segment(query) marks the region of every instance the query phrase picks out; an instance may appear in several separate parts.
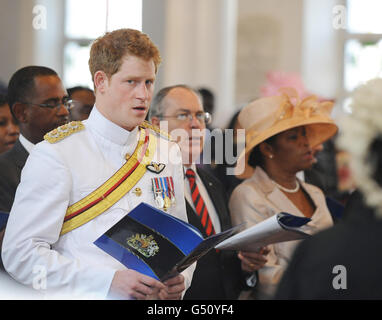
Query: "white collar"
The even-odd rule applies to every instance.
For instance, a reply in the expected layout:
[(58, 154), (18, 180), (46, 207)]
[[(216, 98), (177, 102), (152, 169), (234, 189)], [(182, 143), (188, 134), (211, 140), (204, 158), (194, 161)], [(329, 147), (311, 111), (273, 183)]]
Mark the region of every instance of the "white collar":
[(36, 144), (34, 144), (28, 140), (20, 133), (19, 136), (19, 140), (22, 145), (27, 151), (29, 153), (31, 153), (32, 150), (35, 145)]
[(88, 119), (84, 121), (85, 124), (100, 135), (106, 139), (116, 144), (120, 145), (124, 145), (129, 144), (129, 137), (136, 137), (137, 133), (138, 126), (131, 131), (126, 130), (108, 119), (101, 114), (95, 104), (90, 114)]

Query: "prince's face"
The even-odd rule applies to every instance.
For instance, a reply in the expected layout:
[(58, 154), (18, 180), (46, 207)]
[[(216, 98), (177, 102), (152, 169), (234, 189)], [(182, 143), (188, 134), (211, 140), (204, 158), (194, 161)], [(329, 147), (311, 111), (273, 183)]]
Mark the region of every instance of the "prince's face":
[(152, 59), (146, 60), (139, 57), (128, 55), (123, 58), (121, 66), (118, 72), (109, 77), (104, 78), (101, 84), (97, 89), (103, 100), (99, 105), (97, 101), (97, 107), (102, 114), (111, 121), (123, 128), (130, 131), (143, 122), (148, 112), (153, 95), (155, 76), (155, 66)]

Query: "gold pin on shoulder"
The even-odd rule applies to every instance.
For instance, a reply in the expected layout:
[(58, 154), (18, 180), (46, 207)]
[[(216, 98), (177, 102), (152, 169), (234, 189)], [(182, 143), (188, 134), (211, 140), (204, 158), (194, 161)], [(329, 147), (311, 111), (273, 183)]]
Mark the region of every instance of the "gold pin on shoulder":
[(48, 141), (50, 143), (54, 143), (58, 142), (71, 135), (74, 133), (78, 132), (85, 129), (85, 127), (82, 123), (81, 121), (73, 121), (71, 122), (63, 125), (51, 131), (44, 135), (44, 140)]
[(157, 126), (145, 120), (141, 125), (142, 127), (147, 128), (152, 130), (161, 136), (171, 141), (172, 139), (170, 134), (169, 133), (162, 130)]

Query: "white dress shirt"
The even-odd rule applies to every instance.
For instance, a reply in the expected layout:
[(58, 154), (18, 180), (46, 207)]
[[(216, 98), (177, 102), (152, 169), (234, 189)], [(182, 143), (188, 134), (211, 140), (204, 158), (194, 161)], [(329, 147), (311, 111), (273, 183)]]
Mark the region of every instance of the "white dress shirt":
[(34, 144), (28, 140), (20, 133), (19, 138), (19, 140), (22, 145), (27, 151), (30, 154), (35, 145), (36, 144)]
[[(49, 297), (78, 298), (106, 298), (115, 272), (127, 268), (92, 243), (142, 201), (156, 207), (152, 190), (151, 177), (172, 176), (174, 181), (176, 204), (167, 211), (180, 219), (187, 220), (183, 189), (183, 176), (180, 151), (177, 145), (159, 137), (156, 151), (153, 160), (167, 164), (160, 175), (147, 171), (134, 187), (142, 189), (142, 195), (130, 191), (109, 209), (85, 224), (61, 236), (60, 232), (65, 214), (68, 207), (86, 196), (100, 186), (116, 172), (125, 162), (125, 154), (132, 154), (137, 144), (138, 136), (138, 127), (130, 132), (123, 129), (107, 119), (94, 107), (88, 119), (83, 122), (85, 129), (73, 134), (54, 144), (44, 141), (36, 145), (29, 156), (21, 175), (21, 180), (9, 218), (3, 244), (2, 257), (4, 265), (9, 274), (21, 283), (47, 292)], [(190, 285), (195, 264), (183, 272), (186, 288)], [(41, 288), (36, 281), (41, 274), (45, 277), (47, 289)], [(174, 164), (167, 153), (170, 149), (172, 157), (176, 156), (179, 160), (178, 164)], [(163, 148), (164, 144), (170, 148)]]

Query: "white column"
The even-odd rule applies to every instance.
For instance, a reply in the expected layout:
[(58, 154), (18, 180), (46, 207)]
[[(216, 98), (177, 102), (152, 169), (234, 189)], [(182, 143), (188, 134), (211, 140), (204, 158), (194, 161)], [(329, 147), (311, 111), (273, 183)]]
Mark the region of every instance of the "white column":
[(338, 0), (327, 0), (323, 1), (309, 0), (304, 0), (303, 28), (303, 46), (302, 75), (306, 86), (309, 91), (324, 96), (322, 97), (331, 98), (341, 96), (342, 92), (343, 56), (343, 44), (340, 40), (343, 35), (343, 30), (334, 28), (333, 23), (334, 18), (333, 8), (342, 2)]
[[(35, 44), (34, 51), (34, 64), (39, 65), (46, 66), (55, 70), (61, 78), (63, 73), (64, 53), (64, 34), (65, 20), (64, 22), (65, 14), (65, 1), (59, 0), (35, 0), (35, 6), (39, 6), (45, 10), (46, 16), (46, 28), (43, 28), (33, 25), (33, 20), (30, 27), (34, 29)], [(37, 9), (33, 15), (34, 19), (39, 12)], [(40, 14), (44, 14), (43, 10)]]
[(214, 92), (216, 103), (214, 119), (214, 126), (224, 126), (228, 120), (234, 105), (233, 97), (234, 93), (235, 55), (236, 45), (235, 41), (236, 33), (236, 0), (167, 0), (165, 35), (164, 48), (162, 52), (164, 63), (162, 70), (163, 86), (183, 83), (193, 86), (204, 86), (209, 88)]

